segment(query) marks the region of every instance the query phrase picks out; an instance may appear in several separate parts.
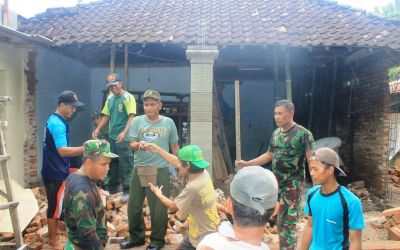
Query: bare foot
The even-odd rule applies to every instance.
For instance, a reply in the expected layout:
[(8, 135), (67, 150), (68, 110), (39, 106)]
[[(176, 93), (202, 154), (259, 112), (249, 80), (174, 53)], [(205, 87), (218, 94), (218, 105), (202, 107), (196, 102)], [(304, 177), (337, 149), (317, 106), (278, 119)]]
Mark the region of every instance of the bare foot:
[(64, 246), (63, 245), (60, 241), (57, 240), (53, 242), (49, 242), (49, 244), (53, 249), (58, 250), (63, 250)]

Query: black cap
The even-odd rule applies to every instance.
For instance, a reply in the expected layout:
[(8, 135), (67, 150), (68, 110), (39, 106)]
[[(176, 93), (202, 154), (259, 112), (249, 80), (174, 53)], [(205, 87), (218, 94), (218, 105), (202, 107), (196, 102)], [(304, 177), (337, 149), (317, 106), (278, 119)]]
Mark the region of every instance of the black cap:
[(64, 90), (66, 91), (61, 92), (58, 97), (58, 103), (62, 103), (71, 105), (76, 107), (80, 107), (84, 105), (83, 103), (79, 101), (75, 92), (68, 90)]

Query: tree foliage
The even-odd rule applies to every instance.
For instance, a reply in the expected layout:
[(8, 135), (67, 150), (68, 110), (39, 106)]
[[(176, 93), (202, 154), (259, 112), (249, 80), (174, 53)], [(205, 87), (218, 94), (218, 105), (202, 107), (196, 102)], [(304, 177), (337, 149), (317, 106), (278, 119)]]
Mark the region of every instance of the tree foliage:
[(389, 3), (382, 7), (375, 7), (374, 11), (375, 13), (389, 18), (396, 19), (400, 19), (400, 0), (393, 0), (393, 2)]

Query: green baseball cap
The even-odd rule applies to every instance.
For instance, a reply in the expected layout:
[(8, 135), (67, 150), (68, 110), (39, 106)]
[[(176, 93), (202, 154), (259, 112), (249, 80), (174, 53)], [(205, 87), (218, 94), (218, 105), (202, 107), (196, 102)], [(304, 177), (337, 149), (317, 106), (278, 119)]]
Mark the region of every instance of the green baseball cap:
[(161, 95), (159, 94), (160, 93), (154, 90), (149, 90), (145, 91), (145, 92), (142, 99), (144, 100), (146, 98), (152, 98), (160, 101), (161, 99)]
[(88, 140), (83, 143), (84, 151), (83, 155), (86, 157), (94, 156), (100, 154), (101, 154), (106, 157), (110, 158), (114, 158), (119, 157), (119, 156), (115, 154), (110, 151), (110, 144), (105, 140)]
[(194, 145), (187, 145), (178, 151), (178, 157), (180, 160), (190, 162), (197, 167), (203, 169), (209, 167), (210, 164), (206, 161), (203, 158), (201, 149), (198, 146)]

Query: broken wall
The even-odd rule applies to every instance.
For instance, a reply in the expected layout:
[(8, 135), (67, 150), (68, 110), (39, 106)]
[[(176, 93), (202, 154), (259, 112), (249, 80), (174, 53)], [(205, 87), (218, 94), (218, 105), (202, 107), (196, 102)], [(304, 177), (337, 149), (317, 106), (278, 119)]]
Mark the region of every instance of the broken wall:
[[(383, 52), (368, 57), (349, 67), (350, 71), (347, 78), (349, 80), (358, 78), (358, 81), (354, 81), (352, 85), (341, 84), (337, 88), (337, 95), (335, 101), (336, 130), (337, 136), (341, 138), (343, 142), (340, 151), (344, 159), (345, 163), (349, 167), (353, 177), (357, 179), (362, 179), (366, 181), (373, 192), (382, 197), (385, 195), (384, 176), (387, 160), (387, 156), (389, 141), (389, 89), (387, 73), (389, 66), (388, 56)], [(354, 73), (352, 78), (351, 70)]]

